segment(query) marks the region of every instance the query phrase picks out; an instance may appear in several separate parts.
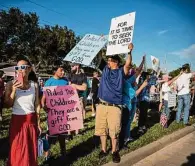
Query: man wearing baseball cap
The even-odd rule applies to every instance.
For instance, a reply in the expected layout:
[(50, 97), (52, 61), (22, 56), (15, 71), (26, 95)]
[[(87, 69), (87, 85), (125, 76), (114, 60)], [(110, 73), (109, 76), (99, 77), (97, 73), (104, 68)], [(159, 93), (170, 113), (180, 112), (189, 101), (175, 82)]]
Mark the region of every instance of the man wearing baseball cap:
[(122, 108), (123, 100), (122, 102), (123, 94), (123, 84), (125, 76), (127, 76), (131, 67), (132, 59), (131, 53), (133, 49), (133, 44), (130, 44), (128, 47), (130, 51), (126, 60), (125, 66), (121, 67), (120, 66), (120, 57), (117, 55), (108, 57), (108, 61), (106, 66), (103, 71), (100, 83), (98, 94), (98, 96), (100, 100), (99, 105), (98, 104), (97, 109), (95, 127), (95, 134), (96, 136), (100, 136), (101, 144), (101, 151), (99, 155), (99, 158), (105, 157), (107, 154), (107, 137), (108, 133), (111, 138), (112, 146), (112, 158), (114, 163), (119, 163), (120, 161), (120, 156), (118, 150), (118, 141), (119, 135), (121, 128), (121, 122)]

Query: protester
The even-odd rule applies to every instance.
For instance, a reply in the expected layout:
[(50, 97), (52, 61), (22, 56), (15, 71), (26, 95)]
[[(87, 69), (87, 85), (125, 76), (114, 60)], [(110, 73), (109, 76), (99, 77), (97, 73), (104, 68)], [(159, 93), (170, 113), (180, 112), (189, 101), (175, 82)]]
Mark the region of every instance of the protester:
[[(5, 95), (5, 99), (4, 103), (7, 108), (12, 107), (12, 116), (10, 124), (10, 136), (9, 134), (10, 142), (10, 149), (8, 162), (8, 166), (37, 166), (37, 142), (38, 138), (37, 135), (41, 132), (39, 116), (40, 111), (39, 98), (39, 91), (37, 83), (36, 75), (32, 70), (32, 66), (30, 62), (25, 59), (21, 59), (23, 60), (18, 61), (17, 65), (15, 68), (17, 75), (21, 75), (22, 77), (19, 81), (15, 80), (7, 83), (6, 88)], [(38, 131), (39, 128), (39, 133)]]
[(39, 94), (41, 98), (43, 94), (43, 91), (44, 83), (42, 79), (39, 81)]
[[(124, 110), (123, 108), (122, 123), (122, 130), (124, 127), (125, 131), (124, 135), (125, 134), (124, 142), (126, 145), (129, 141), (133, 141), (133, 139), (131, 136), (131, 131), (130, 133), (131, 128), (131, 124), (133, 121), (135, 115), (137, 102), (137, 95), (139, 94), (133, 95), (135, 94), (138, 89), (136, 81), (137, 78), (140, 74), (142, 70), (145, 61), (145, 57), (144, 55), (141, 63), (140, 66), (133, 71), (133, 69), (130, 70), (130, 74), (129, 78), (125, 79), (124, 90), (123, 95), (124, 103), (126, 106)], [(122, 139), (121, 141), (123, 141), (123, 136), (122, 135), (120, 139)], [(133, 98), (130, 97), (133, 96)], [(133, 88), (132, 90), (130, 89)], [(127, 111), (126, 113), (124, 112)], [(123, 144), (122, 142), (120, 143)], [(133, 93), (134, 91), (135, 93)], [(126, 119), (128, 120), (125, 120)]]
[(97, 98), (98, 94), (98, 90), (100, 81), (99, 80), (98, 76), (98, 72), (94, 72), (93, 74), (92, 85), (91, 94), (92, 92), (92, 108), (93, 106), (92, 111), (92, 116), (95, 116), (96, 110), (96, 105), (98, 102), (98, 96)]
[[(68, 85), (68, 80), (65, 79), (64, 76), (65, 73), (63, 67), (59, 66), (55, 67), (53, 69), (54, 74), (53, 77), (52, 77), (46, 81), (44, 87), (55, 86), (64, 86)], [(66, 133), (62, 134), (58, 134), (57, 136), (59, 141), (60, 146), (61, 156), (63, 159), (66, 155), (66, 150), (65, 137)], [(43, 95), (41, 102), (43, 109), (44, 107), (47, 112), (46, 98), (44, 94)]]
[(195, 114), (195, 82), (192, 83), (191, 92), (191, 107), (190, 112), (191, 116), (194, 116)]
[(153, 85), (152, 81), (150, 79), (150, 74), (147, 72), (142, 72), (139, 83), (138, 87), (139, 87), (143, 84), (144, 80), (147, 80), (148, 81), (148, 85), (142, 90), (138, 97), (139, 102), (140, 116), (139, 114), (138, 128), (139, 128), (138, 132), (141, 134), (143, 134), (146, 130), (147, 114), (149, 107), (150, 95), (150, 91), (151, 85)]
[(3, 103), (4, 89), (5, 89), (4, 86), (4, 82), (2, 76), (3, 78), (4, 72), (2, 71), (0, 71), (0, 123), (2, 120), (2, 115)]
[(101, 158), (107, 155), (107, 139), (108, 131), (111, 138), (112, 146), (112, 158), (114, 163), (116, 163), (120, 162), (120, 157), (117, 144), (121, 127), (122, 104), (123, 90), (123, 85), (124, 77), (127, 76), (131, 67), (132, 59), (131, 53), (133, 49), (133, 44), (130, 44), (129, 47), (130, 52), (129, 53), (125, 64), (123, 67), (119, 67), (120, 59), (117, 55), (108, 57), (108, 65), (104, 68), (101, 79), (98, 94), (99, 100), (100, 98), (99, 104), (97, 107), (96, 117), (95, 128), (95, 134), (96, 136), (100, 136), (101, 144), (101, 151), (99, 155), (100, 159)]
[(186, 64), (182, 66), (182, 70), (183, 74), (178, 78), (176, 82), (178, 94), (178, 108), (176, 116), (176, 120), (178, 124), (179, 123), (181, 118), (181, 113), (184, 108), (184, 114), (183, 123), (186, 125), (191, 125), (188, 122), (189, 117), (190, 103), (190, 80), (195, 74), (195, 73), (189, 73), (190, 70), (189, 65), (190, 64)]
[[(162, 113), (164, 113), (166, 115), (167, 119), (168, 122), (170, 115), (170, 110), (168, 106), (168, 101), (169, 103), (168, 98), (169, 91), (170, 92), (172, 92), (171, 87), (170, 87), (173, 83), (174, 82), (180, 77), (182, 73), (179, 74), (179, 75), (172, 79), (171, 78), (169, 75), (164, 75), (163, 77), (163, 81), (164, 79), (165, 83), (163, 83), (162, 88), (163, 98), (163, 102), (164, 108)], [(167, 128), (167, 123), (166, 126)]]
[[(131, 78), (130, 76), (129, 81), (127, 78), (125, 81), (124, 87), (123, 102), (124, 106), (122, 118), (122, 129), (120, 137), (120, 148), (122, 148), (124, 143), (126, 146), (129, 141), (133, 141), (133, 139), (130, 134), (131, 124), (133, 120), (135, 114), (135, 110), (133, 110), (133, 104), (136, 104), (133, 101), (148, 84), (147, 80), (145, 80), (141, 86), (136, 91), (135, 89), (132, 85), (130, 80)], [(123, 138), (123, 133), (125, 137)], [(133, 113), (134, 115), (132, 115)]]
[(71, 66), (71, 73), (72, 74), (68, 75), (69, 84), (71, 84), (77, 91), (80, 99), (82, 110), (83, 116), (84, 121), (86, 117), (85, 104), (84, 98), (85, 92), (87, 89), (87, 78), (85, 74), (81, 72), (81, 65), (76, 63), (72, 63)]

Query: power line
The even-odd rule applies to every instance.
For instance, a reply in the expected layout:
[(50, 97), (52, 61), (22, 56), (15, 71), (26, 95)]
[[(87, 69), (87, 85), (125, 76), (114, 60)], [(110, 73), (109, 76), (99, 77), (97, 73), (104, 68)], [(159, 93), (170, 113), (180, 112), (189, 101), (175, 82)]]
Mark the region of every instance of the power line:
[[(52, 9), (45, 6), (37, 3), (33, 1), (29, 0), (25, 0), (33, 4), (43, 8), (50, 11), (60, 15), (65, 16), (65, 18), (68, 18), (65, 14)], [(81, 24), (85, 25), (87, 24), (81, 21), (77, 20), (76, 21), (76, 22)], [(100, 30), (94, 27), (91, 27), (94, 29), (99, 31)], [(75, 20), (75, 19), (74, 18), (74, 20)], [(90, 24), (90, 26), (91, 26), (91, 25)]]
[[(57, 25), (64, 27), (62, 26), (64, 25), (59, 25), (60, 24), (55, 23), (45, 20), (39, 18), (39, 24), (46, 25), (50, 24), (48, 25), (54, 25), (52, 26)], [(12, 7), (8, 7), (2, 4), (0, 4), (0, 6), (1, 6), (7, 9), (10, 9)], [(81, 36), (85, 34), (77, 31), (73, 31), (79, 35), (81, 35)], [(45, 23), (46, 23), (48, 24), (44, 24)], [(42, 23), (41, 24), (41, 22), (42, 22)]]

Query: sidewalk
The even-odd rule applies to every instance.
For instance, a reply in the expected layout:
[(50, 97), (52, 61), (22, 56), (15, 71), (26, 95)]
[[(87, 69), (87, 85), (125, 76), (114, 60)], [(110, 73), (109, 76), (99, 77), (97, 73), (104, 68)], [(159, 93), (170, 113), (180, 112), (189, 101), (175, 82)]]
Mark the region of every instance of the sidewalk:
[(191, 133), (182, 138), (166, 147), (149, 156), (137, 163), (132, 166), (136, 166), (178, 166), (195, 166), (195, 131)]
[[(193, 126), (189, 126), (174, 132), (171, 134), (165, 136), (160, 139), (149, 144), (143, 147), (129, 153), (123, 156), (122, 155), (121, 162), (117, 164), (110, 162), (104, 165), (105, 166), (130, 166), (134, 165), (137, 166), (164, 166), (168, 164), (163, 162), (166, 160), (169, 160), (169, 155), (173, 158), (175, 157), (170, 155), (172, 154), (173, 153), (173, 155), (179, 151), (179, 152), (185, 148), (183, 147), (189, 146), (189, 144), (192, 149), (190, 150), (195, 153), (195, 127)], [(186, 145), (185, 143), (183, 146), (182, 142), (180, 142), (176, 145), (174, 145), (178, 148), (171, 147), (170, 149), (176, 149), (175, 152), (169, 153), (165, 158), (163, 158), (163, 154), (159, 154), (158, 156), (153, 157), (153, 159), (157, 159), (153, 162), (149, 160), (152, 155), (155, 154), (163, 149), (165, 149), (165, 153), (167, 151), (169, 151), (164, 148), (166, 148), (180, 140), (188, 140), (190, 142)], [(182, 154), (186, 157), (188, 157), (184, 155), (190, 155), (192, 154), (189, 151), (189, 149), (186, 149), (186, 153), (188, 152), (189, 154)], [(161, 161), (162, 158), (162, 165), (156, 164), (155, 162), (160, 161)], [(178, 165), (169, 165), (172, 166), (176, 166)], [(178, 166), (182, 166), (181, 165), (180, 163)], [(183, 166), (189, 166), (187, 165), (182, 165)], [(139, 164), (140, 165), (135, 165), (135, 164)], [(140, 162), (142, 161), (143, 163)]]

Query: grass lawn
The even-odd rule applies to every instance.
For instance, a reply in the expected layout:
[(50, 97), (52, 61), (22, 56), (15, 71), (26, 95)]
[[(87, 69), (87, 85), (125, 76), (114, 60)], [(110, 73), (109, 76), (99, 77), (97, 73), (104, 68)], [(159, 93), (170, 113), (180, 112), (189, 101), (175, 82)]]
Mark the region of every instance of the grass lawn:
[[(52, 157), (50, 163), (51, 166), (64, 166), (68, 165), (77, 166), (96, 166), (101, 165), (110, 161), (111, 159), (111, 155), (109, 155), (105, 158), (99, 161), (98, 155), (100, 151), (99, 146), (99, 139), (93, 136), (94, 132), (94, 118), (90, 117), (91, 112), (87, 112), (87, 118), (85, 124), (85, 128), (81, 131), (82, 135), (78, 136), (74, 136), (73, 140), (69, 141), (67, 144), (67, 160), (65, 161), (60, 160), (60, 150), (58, 142), (51, 145), (51, 149)], [(148, 122), (149, 128), (147, 132), (142, 136), (138, 137), (136, 133), (137, 128), (136, 127), (137, 123), (133, 123), (133, 129), (132, 134), (136, 139), (135, 141), (128, 144), (128, 148), (122, 149), (120, 152), (121, 155), (128, 153), (152, 142), (160, 138), (177, 130), (186, 127), (182, 124), (177, 124), (173, 121), (169, 127), (170, 128), (164, 129), (158, 124), (159, 120), (159, 113), (152, 111), (149, 112)], [(11, 112), (10, 110), (4, 110), (3, 115), (4, 119), (0, 136), (0, 166), (4, 166), (6, 162), (8, 153), (8, 131)], [(46, 115), (42, 110), (41, 119), (41, 124), (43, 129), (46, 130)], [(43, 165), (43, 158), (39, 158), (39, 166)], [(195, 123), (195, 118), (190, 119), (191, 123)], [(108, 149), (110, 149), (110, 145), (109, 143)]]

